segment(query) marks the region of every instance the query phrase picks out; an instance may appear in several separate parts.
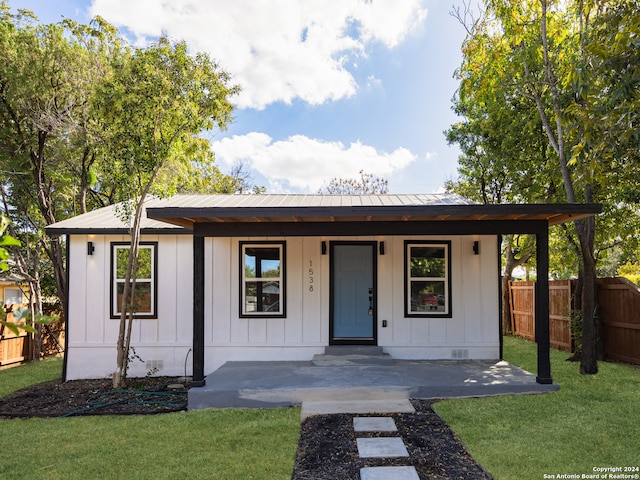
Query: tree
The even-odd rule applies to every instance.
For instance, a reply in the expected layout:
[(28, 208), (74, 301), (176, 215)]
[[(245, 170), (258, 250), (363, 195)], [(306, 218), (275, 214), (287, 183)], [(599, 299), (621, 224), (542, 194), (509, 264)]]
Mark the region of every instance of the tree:
[(628, 262), (622, 265), (618, 269), (617, 274), (640, 286), (640, 262), (636, 261), (635, 263)]
[[(631, 200), (622, 193), (634, 190), (627, 174), (618, 171), (620, 161), (629, 166), (633, 173), (638, 172), (630, 160), (637, 152), (637, 136), (633, 135), (637, 115), (628, 115), (637, 100), (637, 88), (628, 90), (628, 82), (637, 86), (637, 71), (629, 66), (636, 55), (632, 40), (638, 33), (638, 20), (628, 20), (637, 9), (630, 1), (616, 0), (595, 4), (578, 0), (571, 2), (489, 0), (485, 11), (471, 27), (463, 48), (464, 60), (458, 73), (461, 79), (460, 96), (479, 111), (477, 118), (487, 117), (497, 119), (494, 128), (499, 132), (511, 132), (511, 125), (532, 117), (531, 112), (535, 112), (539, 126), (536, 130), (544, 134), (548, 148), (547, 163), (534, 163), (532, 174), (540, 186), (546, 184), (547, 198), (569, 202), (604, 203), (606, 211), (611, 212), (622, 206), (626, 208)], [(579, 254), (580, 262), (579, 273), (582, 280), (583, 348), (580, 368), (582, 373), (597, 373), (595, 346), (595, 312), (596, 238), (595, 218), (575, 222), (564, 231)], [(622, 25), (634, 32), (621, 35), (625, 39), (617, 44), (620, 50), (606, 53), (597, 38), (617, 35), (609, 29), (612, 24), (615, 31)], [(501, 121), (488, 98), (496, 92), (495, 98), (505, 106), (497, 112), (502, 112), (516, 101), (524, 105), (526, 114), (514, 108), (509, 121)], [(610, 120), (602, 122), (598, 117), (606, 112), (616, 112), (614, 124), (619, 125), (621, 119), (630, 120), (612, 139), (612, 129), (600, 128)], [(598, 68), (598, 59), (618, 58), (624, 68), (611, 75), (610, 70)], [(627, 85), (627, 91), (620, 86), (618, 100), (611, 101), (612, 78), (616, 86)], [(528, 144), (527, 129), (517, 136), (523, 146)], [(507, 159), (507, 164), (518, 169), (517, 165)], [(484, 157), (486, 162), (493, 163), (494, 159)], [(618, 79), (620, 71), (625, 81)]]
[(38, 25), (34, 16), (25, 10), (12, 15), (5, 1), (0, 4), (0, 55), (3, 60), (0, 64), (0, 169), (4, 173), (0, 187), (0, 210), (11, 219), (10, 234), (21, 241), (21, 245), (12, 245), (12, 269), (29, 283), (30, 310), (27, 314), (34, 322), (34, 359), (40, 358), (41, 326), (43, 315), (43, 273), (55, 279), (55, 293), (62, 304), (66, 304), (66, 278), (63, 246), (60, 238), (49, 238), (44, 233), (44, 227), (75, 213), (77, 207), (86, 212), (87, 180), (93, 160), (93, 148), (86, 131), (89, 116), (88, 101), (95, 81), (107, 72), (110, 54), (119, 50), (114, 28), (98, 18), (88, 27), (66, 20), (58, 24)]
[[(474, 201), (486, 204), (548, 201), (555, 193), (549, 150), (536, 113), (517, 96), (509, 95), (508, 89), (503, 87), (507, 80), (499, 75), (501, 70), (498, 65), (494, 65), (495, 74), (488, 78), (465, 78), (466, 82), (461, 85), (458, 96), (453, 99), (454, 110), (464, 118), (444, 132), (449, 144), (457, 143), (462, 151), (458, 159), (458, 179), (446, 181), (445, 187), (448, 192), (456, 193)], [(505, 335), (511, 332), (511, 305), (509, 299), (509, 282), (516, 267), (530, 262), (535, 255), (535, 244), (531, 235), (503, 235), (502, 248), (503, 257), (502, 294), (502, 330)], [(483, 56), (489, 54), (492, 46), (485, 41), (470, 42), (466, 46), (465, 53), (469, 56)], [(502, 59), (494, 58), (497, 63)]]
[[(34, 312), (22, 307), (17, 309), (12, 312), (16, 322), (10, 322), (6, 320), (7, 314), (4, 303), (0, 300), (0, 326), (5, 327), (12, 331), (15, 335), (19, 334), (20, 328), (32, 334), (38, 332), (42, 325), (50, 324), (58, 316), (45, 316), (40, 312)], [(7, 260), (10, 258), (9, 248), (21, 246), (19, 241), (10, 235), (5, 233), (10, 225), (10, 220), (6, 217), (0, 214), (0, 273), (5, 272), (9, 269), (9, 264)], [(38, 344), (33, 358), (37, 360), (40, 356), (40, 346)], [(25, 322), (21, 322), (24, 318)]]
[(112, 75), (99, 84), (92, 101), (102, 138), (103, 155), (112, 159), (112, 174), (130, 199), (121, 213), (124, 218), (131, 219), (131, 239), (123, 295), (123, 305), (117, 347), (117, 368), (114, 374), (114, 386), (122, 385), (126, 380), (132, 325), (135, 314), (135, 283), (141, 219), (145, 200), (150, 195), (163, 196), (174, 193), (176, 183), (162, 184), (156, 181), (169, 164), (181, 166), (201, 159), (210, 160), (212, 155), (208, 142), (200, 134), (215, 127), (224, 129), (231, 120), (232, 106), (228, 98), (239, 91), (238, 87), (230, 85), (230, 77), (204, 54), (188, 55), (186, 43), (173, 43), (163, 37), (149, 47), (137, 49), (116, 68)]
[(382, 178), (370, 173), (366, 173), (362, 170), (359, 170), (360, 179), (341, 178), (333, 177), (327, 185), (319, 189), (318, 194), (324, 193), (333, 195), (382, 194), (388, 193), (388, 180)]
[[(59, 238), (47, 238), (42, 228), (74, 214), (76, 204), (85, 212), (89, 174), (95, 153), (86, 131), (90, 114), (88, 105), (94, 83), (108, 71), (109, 57), (119, 50), (114, 28), (98, 18), (89, 26), (82, 26), (70, 21), (47, 25), (38, 25), (34, 16), (26, 10), (12, 15), (5, 1), (0, 4), (0, 89), (0, 168), (3, 172), (2, 195), (4, 213), (12, 219), (16, 236), (24, 237), (24, 245), (41, 247), (50, 259), (57, 288), (57, 295), (63, 305), (66, 301), (66, 280), (63, 249)], [(37, 296), (39, 291), (37, 262), (25, 262), (17, 255), (17, 264), (24, 274), (33, 279)]]
[[(203, 65), (200, 72), (201, 78), (194, 76), (188, 80), (189, 64), (164, 64), (158, 47), (156, 63), (141, 61), (145, 51), (125, 48), (114, 28), (98, 16), (87, 26), (66, 19), (58, 24), (40, 25), (30, 11), (22, 10), (12, 15), (6, 1), (0, 2), (0, 110), (0, 170), (3, 174), (0, 190), (0, 210), (11, 219), (11, 233), (22, 241), (22, 247), (13, 247), (13, 267), (29, 282), (37, 311), (41, 313), (41, 282), (48, 284), (49, 271), (55, 280), (57, 296), (62, 304), (66, 304), (66, 278), (63, 246), (60, 238), (48, 238), (43, 227), (79, 213), (132, 198), (131, 160), (143, 149), (155, 149), (156, 158), (165, 157), (164, 168), (155, 172), (167, 192), (179, 190), (187, 192), (228, 193), (235, 191), (236, 184), (233, 178), (220, 172), (213, 163), (213, 156), (205, 139), (187, 137), (193, 130), (192, 125), (199, 121), (203, 129), (210, 125), (226, 123), (230, 106), (217, 79), (223, 77), (199, 54), (192, 63)], [(147, 96), (158, 93), (174, 95), (174, 103), (162, 99), (162, 108), (172, 109), (181, 101), (184, 107), (179, 113), (197, 118), (190, 124), (167, 125), (174, 120), (179, 121), (177, 114), (154, 115), (147, 107), (153, 100)], [(132, 82), (136, 74), (141, 78), (147, 74), (148, 83), (125, 85), (126, 74)], [(169, 133), (172, 138), (145, 136), (154, 126), (161, 137)], [(214, 109), (221, 113), (219, 118), (207, 117), (206, 109)], [(133, 124), (146, 130), (139, 132), (130, 132)], [(137, 175), (138, 184), (145, 184), (144, 175)], [(183, 126), (186, 133), (169, 131)], [(203, 106), (202, 96), (208, 97), (209, 105)], [(148, 114), (159, 123), (150, 125)], [(138, 117), (122, 108), (139, 112)], [(122, 89), (108, 91), (107, 85)]]

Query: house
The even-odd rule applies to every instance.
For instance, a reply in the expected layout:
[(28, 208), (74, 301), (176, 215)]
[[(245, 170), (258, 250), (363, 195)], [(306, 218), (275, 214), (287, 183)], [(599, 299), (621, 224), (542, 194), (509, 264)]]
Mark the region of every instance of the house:
[[(229, 361), (309, 360), (330, 345), (378, 345), (396, 359), (501, 359), (500, 310), (500, 235), (508, 233), (536, 234), (538, 279), (536, 295), (539, 350), (538, 382), (551, 383), (548, 328), (548, 226), (597, 214), (600, 206), (575, 204), (477, 205), (453, 195), (426, 195), (184, 195), (147, 201), (142, 229), (137, 315), (132, 340), (136, 356), (144, 360), (131, 363), (130, 375), (142, 375), (152, 370), (164, 375), (193, 375), (193, 384), (204, 385), (206, 375)], [(128, 226), (119, 219), (113, 205), (51, 225), (47, 234), (66, 236), (69, 295), (65, 376), (66, 380), (109, 376), (114, 370), (124, 261), (128, 247)]]
[(24, 289), (28, 289), (23, 278), (17, 275), (4, 273), (6, 274), (0, 275), (0, 299), (3, 305), (23, 304), (27, 303), (27, 296)]
[[(0, 307), (6, 315), (6, 321), (15, 324), (16, 320), (13, 313), (14, 309), (28, 305), (28, 287), (21, 276), (12, 273), (4, 272), (0, 277)], [(21, 362), (28, 358), (29, 336), (24, 330), (15, 333), (5, 326), (0, 324), (0, 367)], [(25, 320), (20, 320), (21, 324)]]

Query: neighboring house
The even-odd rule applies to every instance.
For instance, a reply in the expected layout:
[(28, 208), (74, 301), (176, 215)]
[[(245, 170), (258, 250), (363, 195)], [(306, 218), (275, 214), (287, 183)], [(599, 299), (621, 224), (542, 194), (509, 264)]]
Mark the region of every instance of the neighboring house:
[(2, 301), (2, 305), (23, 304), (27, 303), (27, 297), (25, 294), (25, 289), (29, 287), (24, 286), (24, 279), (16, 275), (10, 274), (0, 275), (0, 300)]
[[(130, 375), (143, 375), (152, 368), (165, 375), (193, 375), (195, 385), (204, 384), (205, 376), (228, 361), (310, 360), (327, 346), (345, 344), (378, 345), (396, 359), (501, 359), (499, 234), (507, 233), (535, 233), (538, 243), (537, 305), (548, 305), (548, 226), (599, 213), (598, 205), (476, 205), (451, 195), (178, 195), (169, 199), (146, 202), (137, 286), (138, 321), (134, 324), (132, 345), (143, 362), (132, 361)], [(66, 379), (105, 377), (115, 370), (118, 323), (129, 235), (127, 226), (116, 216), (114, 207), (108, 207), (48, 226), (49, 235), (67, 235), (69, 304), (67, 308)], [(551, 383), (548, 353), (548, 311), (543, 307), (537, 310), (539, 357), (538, 382)]]
[[(6, 320), (11, 323), (17, 322), (13, 314), (14, 309), (27, 304), (28, 300), (25, 292), (28, 292), (28, 288), (24, 283), (24, 279), (17, 275), (5, 272), (0, 277), (0, 306), (6, 314)], [(28, 358), (29, 336), (23, 329), (17, 335), (11, 331), (8, 327), (0, 324), (0, 367), (21, 362)]]

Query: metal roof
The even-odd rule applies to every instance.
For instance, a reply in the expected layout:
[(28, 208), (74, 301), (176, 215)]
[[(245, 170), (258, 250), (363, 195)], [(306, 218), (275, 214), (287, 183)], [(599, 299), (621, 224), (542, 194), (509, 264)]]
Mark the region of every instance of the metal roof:
[[(91, 234), (95, 233), (106, 234), (128, 234), (130, 230), (130, 225), (123, 221), (116, 210), (123, 204), (116, 204), (91, 211), (53, 224), (46, 227), (46, 231), (50, 235), (69, 234)], [(158, 198), (151, 198), (145, 202), (144, 211), (141, 222), (141, 230), (145, 233), (191, 233), (183, 228), (161, 221), (148, 218), (146, 214), (146, 209), (160, 202)]]
[[(190, 233), (196, 223), (224, 223), (228, 224), (267, 223), (404, 222), (421, 221), (456, 222), (465, 221), (522, 221), (535, 220), (554, 225), (600, 213), (602, 206), (594, 204), (475, 204), (459, 196), (450, 194), (382, 195), (305, 195), (287, 194), (237, 195), (178, 195), (165, 199), (152, 199), (146, 202), (142, 228), (145, 233)], [(110, 206), (47, 226), (48, 234), (81, 233), (128, 233), (129, 228), (116, 214), (116, 206)]]
[(160, 201), (148, 209), (149, 217), (192, 229), (195, 223), (324, 222), (411, 221), (497, 221), (542, 220), (554, 225), (600, 213), (602, 206), (593, 204), (474, 204), (457, 195), (444, 194), (386, 195), (179, 195)]
[(425, 194), (403, 195), (388, 194), (354, 195), (326, 195), (318, 194), (314, 195), (300, 194), (228, 195), (209, 195), (188, 194), (184, 195), (178, 195), (158, 201), (155, 205), (148, 205), (154, 208), (214, 208), (218, 209), (229, 208), (274, 208), (295, 207), (299, 208), (310, 207), (349, 207), (372, 206), (383, 206), (468, 205), (473, 203), (458, 195), (450, 194)]

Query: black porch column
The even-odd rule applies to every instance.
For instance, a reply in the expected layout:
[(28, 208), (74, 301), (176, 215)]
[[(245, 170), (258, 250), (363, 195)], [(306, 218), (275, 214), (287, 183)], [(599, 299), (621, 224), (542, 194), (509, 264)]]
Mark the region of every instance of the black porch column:
[(204, 237), (194, 235), (193, 238), (193, 377), (191, 385), (195, 387), (200, 387), (205, 385), (204, 370)]
[(543, 231), (536, 233), (537, 277), (535, 285), (535, 334), (537, 343), (538, 363), (538, 374), (536, 378), (537, 383), (544, 384), (552, 384), (550, 361), (549, 301), (549, 255), (548, 251), (549, 241), (548, 226), (546, 226)]

